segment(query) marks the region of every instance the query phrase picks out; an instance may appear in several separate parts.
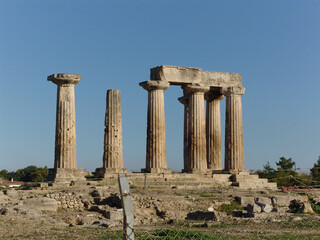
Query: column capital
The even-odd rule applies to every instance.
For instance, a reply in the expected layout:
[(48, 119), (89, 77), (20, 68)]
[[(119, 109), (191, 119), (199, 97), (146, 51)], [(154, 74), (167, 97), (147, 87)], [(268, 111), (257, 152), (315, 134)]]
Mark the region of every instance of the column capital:
[(221, 100), (225, 97), (223, 96), (225, 95), (221, 94), (220, 89), (210, 89), (210, 91), (206, 92), (204, 96), (205, 96), (205, 100), (209, 102), (213, 101), (214, 100)]
[(63, 85), (65, 84), (70, 85), (74, 85), (80, 82), (81, 78), (81, 75), (77, 74), (61, 73), (56, 73), (58, 74), (53, 74), (47, 77), (47, 80), (52, 82), (58, 85)]
[(245, 88), (241, 87), (222, 87), (220, 91), (220, 93), (227, 96), (230, 95), (243, 95), (245, 92)]
[(199, 83), (192, 83), (194, 84), (190, 84), (182, 86), (182, 89), (188, 93), (192, 93), (190, 94), (197, 93), (204, 93), (210, 90), (210, 87), (207, 85)]
[(148, 91), (155, 90), (166, 90), (170, 86), (169, 82), (160, 80), (152, 80), (148, 81), (140, 82), (139, 85), (144, 88), (144, 89)]

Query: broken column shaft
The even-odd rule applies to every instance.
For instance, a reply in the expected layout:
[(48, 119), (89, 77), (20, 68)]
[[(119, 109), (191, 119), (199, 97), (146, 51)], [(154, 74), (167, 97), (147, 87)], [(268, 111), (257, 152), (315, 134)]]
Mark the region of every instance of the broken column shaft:
[(120, 90), (111, 89), (107, 91), (107, 104), (105, 116), (105, 124), (104, 143), (103, 166), (105, 168), (123, 168), (123, 157), (122, 134), (122, 126), (121, 107), (121, 103)]

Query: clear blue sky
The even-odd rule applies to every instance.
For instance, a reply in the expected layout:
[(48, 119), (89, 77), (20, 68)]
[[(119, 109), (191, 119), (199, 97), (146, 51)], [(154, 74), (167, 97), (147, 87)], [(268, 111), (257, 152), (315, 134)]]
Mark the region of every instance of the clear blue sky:
[[(49, 74), (62, 72), (82, 74), (82, 80), (76, 87), (77, 165), (90, 171), (102, 166), (105, 102), (107, 89), (120, 89), (122, 96), (124, 162), (125, 168), (138, 170), (145, 167), (145, 154), (147, 103), (147, 92), (138, 86), (139, 82), (149, 80), (149, 68), (159, 65), (171, 65), (197, 67), (210, 71), (232, 72), (241, 73), (246, 92), (242, 99), (243, 107), (245, 166), (248, 170), (261, 168), (269, 160), (274, 167), (280, 156), (292, 157), (300, 168), (312, 167), (320, 154), (320, 29), (320, 1), (314, 0), (204, 0), (200, 1), (180, 0), (143, 1), (61, 0), (48, 1), (38, 0), (0, 0), (0, 169), (14, 170), (32, 165), (53, 167), (55, 127), (56, 86), (45, 79)], [(173, 85), (165, 93), (167, 148), (168, 167), (180, 170), (183, 164), (183, 107), (176, 99), (182, 95), (182, 89)], [(225, 104), (222, 100), (221, 114), (224, 121)]]

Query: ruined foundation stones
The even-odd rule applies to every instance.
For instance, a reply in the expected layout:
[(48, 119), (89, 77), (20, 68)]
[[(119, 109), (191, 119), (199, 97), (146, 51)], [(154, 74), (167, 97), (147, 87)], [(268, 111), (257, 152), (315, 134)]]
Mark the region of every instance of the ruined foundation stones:
[(113, 174), (127, 171), (123, 167), (123, 157), (122, 134), (122, 127), (121, 104), (121, 99), (120, 90), (111, 89), (107, 91), (106, 109), (105, 118), (104, 143), (103, 164), (103, 168), (96, 168), (96, 177), (105, 177), (109, 174)]
[(49, 170), (49, 180), (62, 181), (83, 180), (83, 169), (77, 169), (76, 162), (76, 139), (75, 116), (75, 101), (74, 86), (81, 81), (81, 76), (77, 74), (71, 74), (59, 73), (48, 76), (47, 80), (51, 81), (57, 85), (57, 95), (56, 118), (55, 150), (54, 168)]

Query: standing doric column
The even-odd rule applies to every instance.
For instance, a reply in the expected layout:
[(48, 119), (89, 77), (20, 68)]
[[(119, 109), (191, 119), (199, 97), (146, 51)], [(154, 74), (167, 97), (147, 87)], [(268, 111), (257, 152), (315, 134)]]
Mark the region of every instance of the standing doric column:
[(188, 115), (189, 113), (189, 118), (188, 151), (189, 156), (190, 168), (188, 171), (194, 173), (203, 171), (207, 169), (206, 144), (206, 139), (205, 116), (204, 97), (204, 93), (208, 91), (209, 87), (205, 85), (199, 84), (191, 84), (181, 87), (188, 93), (189, 99), (189, 108)]
[(221, 89), (221, 94), (226, 95), (226, 112), (225, 135), (225, 170), (236, 171), (240, 170), (244, 170), (244, 158), (243, 135), (242, 112), (241, 95), (244, 95), (245, 89), (241, 87), (227, 87)]
[(57, 96), (56, 119), (55, 149), (54, 169), (49, 170), (49, 179), (57, 181), (69, 180), (84, 179), (81, 173), (84, 169), (77, 169), (76, 158), (76, 136), (75, 113), (75, 100), (74, 85), (80, 82), (81, 76), (77, 74), (71, 74), (59, 73), (48, 76), (47, 80), (55, 83), (58, 87)]
[(188, 96), (186, 92), (184, 90), (184, 96), (177, 99), (184, 105), (184, 143), (183, 147), (184, 159), (184, 170), (183, 168), (182, 172), (188, 172), (190, 169), (190, 165), (188, 157), (189, 157), (188, 150), (188, 140), (189, 126), (188, 128), (189, 117), (188, 110), (189, 112), (188, 101)]
[(148, 91), (148, 106), (147, 127), (146, 162), (146, 168), (141, 171), (156, 173), (170, 172), (167, 168), (166, 149), (165, 117), (164, 102), (164, 92), (169, 86), (169, 82), (163, 81), (149, 80), (151, 81), (141, 82), (139, 85)]
[(104, 141), (103, 166), (102, 168), (96, 168), (96, 177), (100, 177), (104, 178), (111, 174), (117, 174), (121, 172), (126, 172), (126, 169), (123, 168), (123, 156), (122, 133), (122, 126), (121, 103), (121, 99), (120, 90), (111, 89), (107, 91), (106, 106), (105, 120)]
[(48, 81), (52, 81), (54, 83), (58, 86), (57, 100), (56, 117), (56, 123), (55, 146), (55, 157), (54, 168), (76, 168), (76, 136), (75, 113), (75, 101), (74, 86), (81, 81), (81, 76), (76, 74), (65, 74), (61, 73), (59, 74), (55, 74), (48, 76)]
[(220, 108), (220, 100), (224, 98), (224, 95), (221, 94), (218, 88), (214, 88), (205, 94), (205, 98), (207, 102), (206, 107), (206, 126), (207, 148), (207, 159), (208, 169), (217, 170), (222, 170), (221, 135), (221, 131)]

